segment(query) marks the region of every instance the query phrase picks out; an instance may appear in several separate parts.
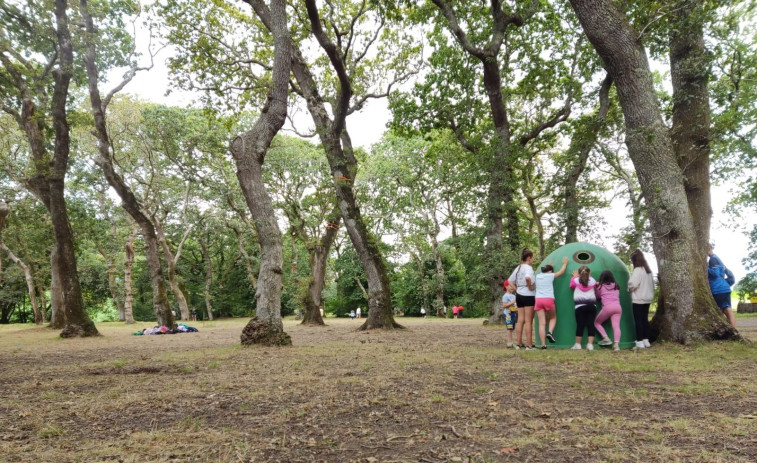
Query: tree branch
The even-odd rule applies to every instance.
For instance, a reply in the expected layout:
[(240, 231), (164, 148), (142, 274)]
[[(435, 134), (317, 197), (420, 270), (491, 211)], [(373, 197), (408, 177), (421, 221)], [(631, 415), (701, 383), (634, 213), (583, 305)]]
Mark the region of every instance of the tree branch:
[(451, 6), (443, 0), (431, 0), (442, 12), (447, 20), (450, 29), (464, 49), (470, 54), (481, 60), (486, 59), (486, 51), (473, 45), (470, 41), (466, 34), (462, 29), (455, 13)]
[(520, 144), (524, 146), (529, 142), (539, 136), (546, 129), (554, 127), (568, 118), (572, 109), (568, 103), (563, 108), (553, 115), (553, 117), (533, 128), (530, 132), (519, 139)]

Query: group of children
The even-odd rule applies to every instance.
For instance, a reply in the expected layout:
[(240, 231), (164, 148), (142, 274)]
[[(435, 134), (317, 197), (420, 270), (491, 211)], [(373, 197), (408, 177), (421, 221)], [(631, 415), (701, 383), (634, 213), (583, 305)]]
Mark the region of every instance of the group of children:
[[(566, 272), (568, 257), (563, 258), (562, 266), (556, 273), (551, 262), (542, 267), (540, 275), (535, 275), (532, 266), (533, 252), (524, 248), (521, 257), (521, 262), (505, 283), (506, 292), (502, 299), (503, 311), (507, 332), (507, 346), (528, 350), (537, 348), (532, 342), (532, 326), (534, 315), (539, 321), (538, 331), (542, 349), (547, 349), (546, 342), (555, 343), (553, 334), (557, 321), (553, 280)], [(584, 330), (587, 336), (586, 350), (593, 350), (596, 331), (602, 338), (597, 344), (618, 350), (621, 336), (620, 322), (622, 313), (620, 301), (620, 289), (611, 270), (603, 270), (597, 282), (592, 276), (589, 267), (584, 265), (573, 272), (570, 282), (575, 307), (576, 331), (575, 343), (571, 349), (580, 351)], [(634, 269), (627, 287), (631, 293), (636, 331), (636, 348), (650, 347), (648, 338), (649, 326), (648, 318), (649, 306), (653, 299), (654, 285), (652, 274), (641, 252), (637, 250), (631, 256)], [(609, 318), (614, 335), (611, 339), (602, 325)], [(597, 303), (601, 303), (601, 311), (596, 313)], [(527, 344), (522, 344), (524, 332)], [(513, 331), (517, 341), (513, 342)]]

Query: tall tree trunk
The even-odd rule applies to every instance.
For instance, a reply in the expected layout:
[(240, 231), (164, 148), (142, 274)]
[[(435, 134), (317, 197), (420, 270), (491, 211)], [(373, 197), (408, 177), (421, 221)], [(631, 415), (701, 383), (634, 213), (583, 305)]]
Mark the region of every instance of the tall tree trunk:
[(266, 190), (262, 173), (262, 167), (271, 141), (284, 124), (286, 116), (292, 45), (286, 19), (285, 0), (271, 0), (269, 29), (272, 33), (274, 42), (274, 57), (269, 98), (258, 119), (250, 130), (234, 139), (230, 150), (237, 167), (237, 177), (257, 231), (261, 249), (261, 263), (256, 293), (256, 315), (243, 330), (241, 341), (243, 345), (261, 344), (266, 345), (291, 345), (291, 337), (284, 332), (281, 316), (281, 302), (283, 267), (282, 238), (271, 199)]
[(586, 34), (603, 61), (606, 69), (615, 82), (626, 123), (626, 142), (648, 207), (653, 236), (653, 244), (660, 271), (661, 303), (655, 316), (653, 325), (661, 339), (684, 343), (707, 339), (732, 339), (741, 338), (719, 313), (710, 294), (708, 283), (699, 260), (694, 226), (687, 199), (682, 172), (677, 163), (670, 135), (662, 120), (645, 51), (637, 34), (633, 31), (624, 15), (612, 0), (570, 0)]
[(116, 279), (117, 269), (113, 257), (109, 255), (102, 247), (98, 247), (100, 253), (106, 261), (108, 269), (107, 271), (109, 292), (118, 312), (118, 321), (125, 321), (125, 312), (123, 300), (119, 293), (120, 293)]
[(438, 241), (438, 236), (440, 232), (440, 225), (436, 213), (436, 209), (434, 206), (432, 213), (433, 230), (430, 237), (432, 246), (432, 252), (436, 267), (438, 281), (436, 287), (436, 297), (434, 305), (435, 315), (442, 318), (444, 315), (446, 276)]
[(179, 308), (181, 319), (186, 320), (190, 320), (190, 312), (184, 292), (181, 290), (176, 269), (182, 253), (183, 246), (192, 230), (192, 226), (187, 227), (183, 236), (177, 247), (176, 254), (172, 253), (167, 241), (161, 222), (157, 219), (153, 217), (153, 221), (157, 233), (158, 239), (162, 247), (163, 251), (168, 267), (168, 279), (170, 287)]
[(612, 85), (612, 78), (608, 75), (602, 82), (599, 92), (599, 106), (596, 113), (588, 118), (573, 135), (568, 149), (569, 157), (574, 160), (567, 170), (563, 195), (565, 220), (565, 243), (578, 242), (579, 214), (579, 206), (577, 190), (578, 181), (585, 170), (590, 154), (598, 139), (600, 131), (604, 126), (610, 106), (609, 92)]
[(309, 261), (310, 259), (311, 276), (308, 282), (308, 286), (305, 300), (303, 306), (304, 311), (302, 324), (311, 325), (325, 325), (320, 310), (323, 301), (322, 296), (325, 283), (326, 270), (330, 251), (338, 232), (341, 211), (337, 207), (327, 216), (327, 223), (325, 231), (315, 244), (309, 250), (310, 254)]
[(207, 316), (209, 321), (214, 319), (212, 311), (212, 293), (211, 293), (213, 278), (213, 267), (208, 245), (205, 239), (201, 237), (200, 242), (205, 268), (205, 277), (204, 296)]
[(677, 9), (670, 19), (669, 31), (671, 77), (673, 89), (673, 104), (671, 136), (678, 163), (683, 172), (685, 189), (694, 224), (697, 256), (703, 273), (705, 271), (712, 211), (710, 196), (709, 158), (710, 152), (710, 114), (708, 84), (710, 72), (711, 58), (705, 47), (703, 27), (703, 3), (689, 2)]
[(103, 102), (98, 86), (99, 74), (96, 64), (96, 45), (93, 39), (96, 35), (93, 21), (88, 9), (87, 0), (80, 0), (80, 12), (84, 20), (88, 34), (87, 47), (85, 59), (90, 100), (98, 142), (98, 155), (95, 159), (95, 163), (102, 169), (106, 178), (111, 186), (121, 198), (123, 207), (140, 227), (146, 244), (146, 257), (153, 290), (153, 304), (158, 324), (173, 328), (176, 324), (168, 302), (167, 291), (160, 261), (159, 248), (155, 228), (136, 197), (120, 175), (115, 170), (111, 154), (112, 148), (107, 130), (105, 111), (110, 100), (110, 93)]
[(130, 324), (136, 323), (133, 317), (133, 300), (134, 300), (132, 284), (132, 268), (135, 256), (133, 247), (133, 243), (138, 233), (138, 229), (134, 229), (130, 234), (125, 245), (125, 251), (126, 257), (124, 267), (124, 319), (125, 323)]

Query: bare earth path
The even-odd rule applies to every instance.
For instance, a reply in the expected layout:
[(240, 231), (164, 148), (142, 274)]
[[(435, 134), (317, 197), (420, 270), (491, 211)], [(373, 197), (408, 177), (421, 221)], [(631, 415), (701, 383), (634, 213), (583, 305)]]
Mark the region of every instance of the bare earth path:
[[(101, 338), (62, 340), (49, 329), (15, 325), (0, 327), (0, 462), (269, 462), (463, 462), (534, 461), (757, 462), (757, 347), (747, 343), (715, 343), (693, 347), (657, 346), (645, 351), (516, 351), (504, 349), (502, 327), (483, 327), (480, 320), (398, 319), (408, 329), (389, 332), (356, 332), (357, 321), (329, 319), (327, 328), (302, 327), (289, 320), (285, 325), (295, 344), (290, 348), (240, 348), (238, 336), (247, 320), (225, 320), (209, 324), (196, 323), (200, 333), (157, 336), (130, 336), (131, 332), (150, 325), (99, 324)], [(757, 341), (757, 317), (738, 319), (746, 337)]]

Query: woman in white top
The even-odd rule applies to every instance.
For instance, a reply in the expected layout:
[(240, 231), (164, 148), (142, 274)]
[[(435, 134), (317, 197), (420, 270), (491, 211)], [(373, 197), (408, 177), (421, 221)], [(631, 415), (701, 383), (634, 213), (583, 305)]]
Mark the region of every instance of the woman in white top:
[(650, 347), (649, 336), (649, 307), (654, 298), (654, 280), (653, 275), (641, 251), (637, 249), (630, 256), (633, 267), (633, 271), (628, 282), (628, 289), (631, 295), (635, 326), (636, 338), (636, 348), (640, 349)]
[[(535, 298), (535, 274), (531, 265), (533, 261), (533, 252), (528, 249), (523, 249), (520, 260), (520, 264), (512, 273), (508, 279), (508, 281), (516, 285), (516, 304), (519, 310), (524, 309), (519, 315), (515, 329), (516, 341), (516, 349), (523, 348), (528, 350), (535, 349), (533, 342), (533, 325)], [(523, 344), (523, 333), (525, 329), (526, 345)]]

